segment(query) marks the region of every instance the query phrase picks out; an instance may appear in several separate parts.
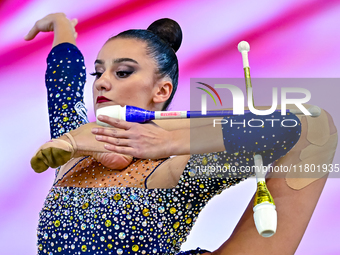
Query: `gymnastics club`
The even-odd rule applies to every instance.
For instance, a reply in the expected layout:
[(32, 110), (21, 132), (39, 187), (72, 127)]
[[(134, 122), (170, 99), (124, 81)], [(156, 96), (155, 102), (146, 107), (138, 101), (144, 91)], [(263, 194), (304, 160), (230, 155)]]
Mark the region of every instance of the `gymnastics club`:
[[(277, 216), (276, 207), (273, 199), (266, 185), (265, 178), (266, 173), (263, 168), (263, 163), (262, 156), (259, 154), (254, 155), (255, 171), (257, 183), (257, 189), (254, 200), (254, 208), (253, 206), (254, 216), (253, 214), (255, 225), (259, 234), (264, 237), (270, 237), (275, 234), (277, 226)], [(251, 84), (250, 70), (248, 56), (248, 52), (250, 49), (249, 43), (245, 41), (241, 41), (238, 45), (238, 49), (242, 55), (244, 72), (247, 91), (248, 94), (248, 88), (253, 86)], [(251, 95), (252, 99), (253, 107), (254, 105), (254, 100), (253, 95)]]
[[(140, 123), (150, 121), (156, 119), (173, 119), (194, 118), (198, 118), (221, 117), (233, 115), (233, 110), (206, 111), (206, 115), (202, 115), (201, 111), (150, 111), (140, 108), (132, 106), (127, 105), (123, 107), (119, 105), (114, 105), (97, 109), (96, 116), (104, 115), (126, 121), (133, 122), (138, 122)], [(313, 116), (318, 116), (321, 109), (315, 106), (311, 106), (308, 110)], [(299, 110), (295, 109), (293, 110), (291, 109), (286, 111), (296, 114), (304, 114)], [(103, 126), (110, 126), (103, 122), (102, 122), (97, 119), (97, 124)], [(245, 113), (250, 113), (250, 110), (244, 110)], [(279, 109), (275, 111), (280, 111)]]

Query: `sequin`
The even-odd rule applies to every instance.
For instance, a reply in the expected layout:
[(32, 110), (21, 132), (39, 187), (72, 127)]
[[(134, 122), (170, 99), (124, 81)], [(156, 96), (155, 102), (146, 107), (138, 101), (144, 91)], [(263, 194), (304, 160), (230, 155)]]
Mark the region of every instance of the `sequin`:
[(87, 246), (86, 245), (82, 245), (81, 248), (82, 251), (85, 252), (87, 251)]
[(176, 208), (172, 207), (170, 209), (170, 213), (172, 214), (176, 213)]
[(160, 206), (158, 209), (159, 214), (160, 213), (163, 213), (165, 210), (164, 206)]
[(146, 216), (146, 217), (150, 215), (150, 210), (146, 208), (144, 208), (142, 212), (143, 215)]
[(114, 194), (114, 199), (117, 201), (121, 199), (121, 195), (120, 194), (116, 194), (115, 196)]
[(60, 225), (60, 221), (58, 220), (57, 219), (54, 223), (55, 227), (59, 227)]
[(185, 206), (185, 208), (189, 210), (190, 209), (192, 208), (192, 204), (191, 203), (187, 203)]
[(133, 245), (132, 247), (132, 251), (137, 252), (139, 250), (139, 246), (137, 245)]
[(106, 220), (105, 225), (106, 227), (110, 227), (112, 223), (111, 220)]
[(176, 229), (179, 227), (180, 223), (179, 222), (175, 222), (173, 225), (173, 228)]
[(124, 234), (126, 233), (120, 232), (118, 236), (120, 239), (125, 239), (126, 235)]

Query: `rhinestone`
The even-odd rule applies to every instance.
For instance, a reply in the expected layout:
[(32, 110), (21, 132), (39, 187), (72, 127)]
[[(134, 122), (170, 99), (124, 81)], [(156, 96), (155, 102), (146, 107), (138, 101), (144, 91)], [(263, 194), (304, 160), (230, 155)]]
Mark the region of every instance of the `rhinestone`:
[(166, 209), (162, 206), (161, 205), (158, 209), (159, 214), (160, 213), (163, 213), (165, 210)]
[(170, 213), (172, 214), (176, 213), (176, 208), (172, 207), (170, 209)]
[(176, 229), (179, 227), (180, 223), (179, 222), (175, 222), (173, 225), (173, 228)]
[(120, 232), (118, 236), (120, 239), (125, 239), (126, 236), (124, 232)]
[(111, 220), (106, 220), (105, 225), (106, 227), (110, 227), (112, 223), (111, 224)]
[(137, 252), (139, 250), (139, 246), (137, 245), (133, 245), (132, 247), (132, 251)]
[(54, 223), (55, 227), (59, 227), (60, 225), (60, 221), (58, 220), (57, 219)]
[(144, 208), (142, 212), (142, 214), (146, 217), (150, 215), (150, 210), (148, 208)]
[(121, 195), (119, 193), (114, 195), (114, 200), (118, 201), (119, 200), (121, 199)]
[(192, 208), (192, 204), (191, 203), (187, 203), (185, 206), (185, 208), (189, 210), (190, 209)]

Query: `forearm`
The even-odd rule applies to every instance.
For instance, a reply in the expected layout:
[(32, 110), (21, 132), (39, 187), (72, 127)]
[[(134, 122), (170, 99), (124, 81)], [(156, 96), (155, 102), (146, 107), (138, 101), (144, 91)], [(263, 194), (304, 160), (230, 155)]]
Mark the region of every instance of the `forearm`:
[(45, 78), (48, 96), (48, 108), (51, 134), (51, 138), (56, 138), (64, 133), (76, 128), (88, 122), (86, 113), (86, 109), (83, 102), (83, 91), (86, 80), (86, 73), (83, 56), (79, 50), (73, 45), (68, 43), (64, 43), (58, 45), (52, 49), (47, 59), (48, 66), (47, 67)]
[(224, 151), (225, 149), (223, 141), (223, 136), (221, 127), (219, 126), (214, 127), (213, 125), (204, 125), (191, 128), (184, 128), (170, 131), (171, 147), (171, 155), (201, 154), (212, 152)]

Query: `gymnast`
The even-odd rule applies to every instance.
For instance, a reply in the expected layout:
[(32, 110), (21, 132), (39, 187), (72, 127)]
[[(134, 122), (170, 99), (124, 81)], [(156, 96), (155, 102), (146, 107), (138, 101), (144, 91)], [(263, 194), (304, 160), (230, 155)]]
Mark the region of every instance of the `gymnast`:
[[(205, 204), (215, 195), (249, 177), (252, 173), (227, 173), (223, 176), (213, 173), (201, 173), (193, 171), (195, 164), (207, 165), (244, 166), (253, 165), (253, 154), (258, 153), (262, 155), (265, 164), (272, 163), (276, 165), (331, 164), (337, 144), (337, 131), (330, 115), (324, 110), (316, 117), (289, 115), (299, 123), (296, 127), (271, 129), (260, 128), (251, 133), (247, 128), (233, 129), (226, 128), (215, 130), (207, 118), (192, 126), (188, 120), (161, 120), (144, 124), (132, 123), (103, 116), (97, 116), (99, 120), (113, 126), (109, 129), (88, 122), (82, 94), (86, 76), (83, 57), (75, 45), (77, 20), (69, 20), (63, 13), (49, 14), (37, 22), (25, 38), (30, 41), (40, 32), (54, 31), (53, 46), (47, 60), (46, 84), (48, 92), (48, 105), (52, 140), (41, 146), (30, 162), (35, 172), (43, 172), (49, 167), (57, 168), (55, 181), (41, 210), (38, 228), (38, 254), (289, 254), (293, 254), (299, 245), (325, 183), (327, 174), (318, 176), (299, 176), (283, 173), (267, 173), (267, 185), (275, 200), (278, 213), (278, 231), (273, 237), (264, 238), (257, 233), (252, 216), (252, 199), (232, 234), (216, 251), (196, 250), (180, 252), (180, 248)], [(93, 91), (94, 109), (112, 105), (131, 105), (150, 110), (166, 110), (172, 99), (177, 87), (178, 75), (178, 64), (176, 54), (182, 39), (181, 30), (177, 23), (167, 18), (155, 22), (146, 30), (127, 30), (109, 39), (99, 52), (95, 64)], [(284, 119), (278, 112), (268, 116), (255, 117)], [(247, 114), (241, 117), (252, 119), (253, 115)], [(228, 116), (235, 119), (239, 120), (240, 116)]]

